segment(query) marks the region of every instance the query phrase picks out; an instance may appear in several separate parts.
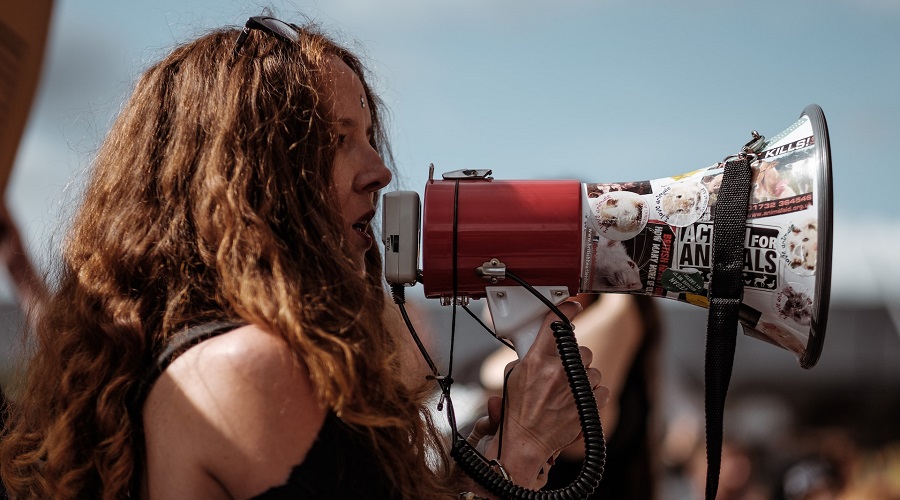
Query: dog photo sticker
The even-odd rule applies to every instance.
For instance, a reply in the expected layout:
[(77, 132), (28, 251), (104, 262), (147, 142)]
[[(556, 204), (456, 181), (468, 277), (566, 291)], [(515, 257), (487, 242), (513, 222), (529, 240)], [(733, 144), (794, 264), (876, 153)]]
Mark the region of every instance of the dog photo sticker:
[(817, 222), (814, 218), (799, 222), (792, 222), (786, 229), (781, 238), (781, 255), (787, 267), (796, 274), (802, 276), (811, 276), (815, 274), (818, 245)]
[(683, 227), (688, 226), (699, 220), (706, 210), (709, 202), (709, 191), (701, 182), (694, 180), (678, 182), (666, 186), (656, 197), (656, 209), (659, 220), (676, 227)]
[(588, 198), (598, 231), (602, 236), (610, 240), (623, 241), (634, 237), (645, 227), (649, 219), (649, 212), (647, 203), (641, 195), (628, 191), (612, 191), (595, 198)]
[(590, 244), (591, 253), (590, 268), (589, 290), (593, 292), (620, 292), (640, 290), (643, 286), (640, 267), (632, 258), (622, 241), (613, 240), (596, 234)]
[(775, 295), (775, 310), (779, 317), (785, 320), (789, 320), (801, 326), (810, 326), (812, 306), (813, 306), (812, 296), (806, 287), (797, 283), (786, 283)]

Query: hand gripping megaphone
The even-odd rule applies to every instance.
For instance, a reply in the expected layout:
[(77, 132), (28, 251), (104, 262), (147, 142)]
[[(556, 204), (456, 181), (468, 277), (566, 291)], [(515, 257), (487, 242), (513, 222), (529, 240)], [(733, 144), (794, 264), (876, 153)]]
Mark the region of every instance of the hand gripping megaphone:
[[(497, 336), (511, 339), (520, 357), (527, 351), (547, 310), (544, 304), (503, 274), (510, 269), (556, 305), (576, 293), (626, 293), (664, 297), (708, 308), (713, 234), (724, 162), (686, 173), (652, 180), (609, 183), (584, 183), (577, 180), (496, 180), (488, 170), (461, 170), (430, 178), (425, 187), (421, 228), (417, 192), (401, 191), (385, 194), (383, 208), (386, 279), (393, 284), (422, 282), (426, 298), (440, 298), (444, 304), (486, 298)], [(743, 288), (739, 319), (745, 333), (793, 352), (803, 368), (811, 368), (818, 361), (824, 339), (830, 293), (832, 233), (832, 198), (830, 148), (824, 115), (817, 105), (809, 105), (795, 123), (769, 140), (755, 133), (745, 150), (752, 150), (751, 183), (744, 241)], [(421, 234), (421, 270), (418, 264)]]

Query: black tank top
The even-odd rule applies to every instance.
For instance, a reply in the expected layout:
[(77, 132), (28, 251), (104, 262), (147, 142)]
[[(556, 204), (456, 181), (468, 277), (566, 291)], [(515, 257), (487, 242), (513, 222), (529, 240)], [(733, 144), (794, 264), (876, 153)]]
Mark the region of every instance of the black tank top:
[[(389, 482), (384, 472), (384, 465), (377, 460), (371, 441), (367, 436), (345, 424), (333, 413), (329, 412), (319, 433), (304, 461), (294, 467), (286, 483), (276, 486), (253, 498), (257, 500), (271, 500), (304, 498), (327, 499), (386, 499), (399, 498), (399, 494)], [(140, 400), (141, 404), (154, 383), (170, 363), (188, 349), (208, 339), (230, 331), (243, 325), (231, 322), (215, 322), (199, 325), (173, 336), (151, 371), (143, 380)]]

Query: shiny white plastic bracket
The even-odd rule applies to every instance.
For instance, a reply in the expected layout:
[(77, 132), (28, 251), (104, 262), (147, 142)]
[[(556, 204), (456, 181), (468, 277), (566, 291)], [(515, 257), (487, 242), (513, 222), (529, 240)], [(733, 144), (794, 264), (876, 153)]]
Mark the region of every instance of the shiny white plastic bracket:
[[(495, 332), (498, 337), (510, 340), (513, 344), (519, 359), (523, 358), (535, 340), (545, 317), (549, 310), (545, 304), (522, 286), (487, 286), (486, 291), (486, 299), (493, 323)], [(570, 297), (567, 287), (563, 286), (537, 286), (533, 287), (552, 303), (558, 305)]]

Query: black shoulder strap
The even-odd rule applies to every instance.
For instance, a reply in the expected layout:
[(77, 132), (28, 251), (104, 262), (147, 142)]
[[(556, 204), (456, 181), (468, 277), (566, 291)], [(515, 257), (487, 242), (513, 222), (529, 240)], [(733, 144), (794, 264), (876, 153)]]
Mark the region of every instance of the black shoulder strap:
[(173, 335), (166, 347), (157, 357), (154, 363), (138, 383), (131, 401), (131, 410), (133, 417), (139, 420), (144, 401), (156, 381), (167, 367), (180, 355), (192, 347), (208, 339), (232, 330), (242, 325), (241, 323), (229, 321), (216, 321), (198, 325)]
[(242, 324), (230, 321), (216, 321), (195, 326), (173, 335), (167, 346), (157, 358), (155, 363), (151, 370), (145, 378), (145, 382), (151, 387), (155, 381), (170, 364), (180, 355), (192, 347), (204, 341), (237, 328)]
[(746, 157), (741, 157), (725, 164), (722, 185), (720, 189), (713, 229), (712, 272), (709, 289), (709, 308), (705, 362), (705, 400), (707, 460), (706, 500), (713, 500), (716, 496), (719, 480), (723, 435), (723, 420), (725, 401), (734, 359), (739, 312), (743, 294), (744, 242), (751, 176), (751, 169)]

